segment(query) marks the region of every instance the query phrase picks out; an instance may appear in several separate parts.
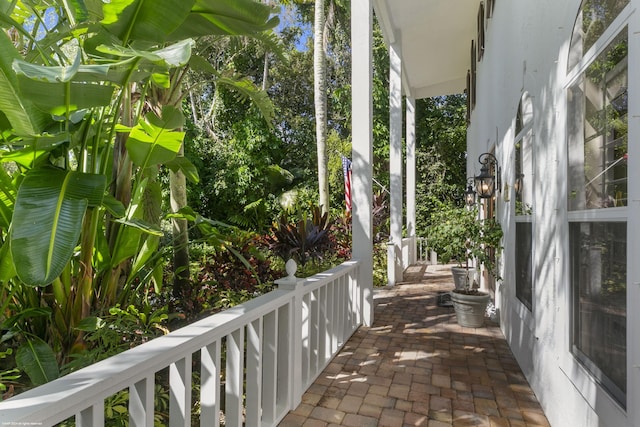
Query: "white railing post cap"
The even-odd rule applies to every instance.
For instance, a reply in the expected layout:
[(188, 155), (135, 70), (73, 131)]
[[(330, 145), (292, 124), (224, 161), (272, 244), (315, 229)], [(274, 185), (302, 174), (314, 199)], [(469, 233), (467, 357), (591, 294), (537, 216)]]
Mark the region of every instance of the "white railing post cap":
[(289, 290), (293, 290), (299, 282), (301, 282), (304, 280), (298, 279), (295, 275), (297, 268), (297, 264), (293, 259), (289, 259), (285, 265), (287, 276), (280, 279), (276, 279), (275, 282), (279, 289)]

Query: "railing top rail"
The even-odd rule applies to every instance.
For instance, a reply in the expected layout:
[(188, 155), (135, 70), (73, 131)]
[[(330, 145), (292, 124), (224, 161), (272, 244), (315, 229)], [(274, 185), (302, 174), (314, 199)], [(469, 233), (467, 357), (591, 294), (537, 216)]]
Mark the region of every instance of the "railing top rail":
[[(33, 389), (24, 392), (8, 400), (0, 402), (0, 425), (24, 422), (37, 422), (41, 420), (50, 420), (54, 415), (58, 422), (65, 420), (87, 407), (87, 402), (98, 401), (152, 375), (184, 357), (184, 355), (194, 353), (205, 346), (220, 339), (241, 327), (289, 303), (295, 293), (283, 290), (275, 290), (229, 309), (212, 315), (158, 338)], [(347, 261), (341, 265), (303, 280), (305, 285), (294, 292), (306, 293), (322, 286), (339, 276), (345, 275), (357, 267), (359, 261)]]
[(360, 264), (356, 259), (351, 261), (347, 261), (331, 269), (314, 275), (307, 278), (303, 279), (304, 291), (306, 293), (314, 290), (323, 286), (335, 278), (335, 276), (339, 276), (344, 275), (355, 269)]

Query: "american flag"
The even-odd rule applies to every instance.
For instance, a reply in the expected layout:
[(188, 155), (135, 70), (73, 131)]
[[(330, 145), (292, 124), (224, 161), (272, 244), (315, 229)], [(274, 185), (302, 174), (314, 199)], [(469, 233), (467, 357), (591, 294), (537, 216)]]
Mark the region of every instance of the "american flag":
[(344, 178), (345, 191), (345, 195), (346, 211), (349, 212), (351, 211), (351, 176), (352, 178), (351, 161), (346, 157), (342, 155), (342, 162)]

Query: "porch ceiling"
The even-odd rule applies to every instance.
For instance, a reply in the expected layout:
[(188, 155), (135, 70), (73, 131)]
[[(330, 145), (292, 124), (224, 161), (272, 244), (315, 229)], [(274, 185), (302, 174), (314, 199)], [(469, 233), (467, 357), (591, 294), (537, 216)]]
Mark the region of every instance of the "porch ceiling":
[(403, 75), (403, 87), (404, 93), (417, 99), (463, 92), (466, 86), (466, 74), (470, 66), (470, 54), (471, 40), (476, 38), (477, 26), (477, 16), (480, 0), (374, 0), (375, 13), (387, 43), (393, 43), (399, 39), (402, 45)]

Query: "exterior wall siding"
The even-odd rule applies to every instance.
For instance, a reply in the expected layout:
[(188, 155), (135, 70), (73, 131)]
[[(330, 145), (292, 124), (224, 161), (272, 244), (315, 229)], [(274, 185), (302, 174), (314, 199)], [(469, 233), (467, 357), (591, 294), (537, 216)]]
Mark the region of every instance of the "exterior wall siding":
[[(567, 88), (570, 82), (566, 70), (571, 35), (580, 4), (580, 0), (504, 1), (497, 3), (491, 17), (486, 20), (485, 49), (481, 61), (477, 63), (476, 101), (468, 130), (467, 176), (478, 175), (480, 167), (477, 156), (493, 149), (502, 169), (502, 188), (497, 197), (496, 215), (505, 233), (505, 248), (502, 259), (502, 280), (496, 288), (495, 302), (499, 312), (501, 327), (515, 355), (553, 426), (640, 426), (640, 336), (633, 328), (640, 323), (640, 267), (630, 262), (627, 269), (627, 395), (626, 408), (616, 402), (597, 381), (571, 354), (572, 301), (571, 297), (567, 201)], [(527, 91), (533, 104), (533, 302), (531, 311), (515, 297), (515, 209), (513, 185), (515, 180), (515, 120), (520, 99)], [(627, 237), (627, 260), (640, 260), (640, 193), (635, 183), (640, 182), (640, 167), (635, 163), (640, 157), (640, 147), (632, 145), (640, 138), (640, 87), (636, 77), (640, 66), (640, 27), (637, 10), (640, 0), (632, 0), (624, 12), (623, 25), (629, 25), (629, 43), (628, 69), (629, 81), (629, 162), (628, 173), (629, 193)]]

